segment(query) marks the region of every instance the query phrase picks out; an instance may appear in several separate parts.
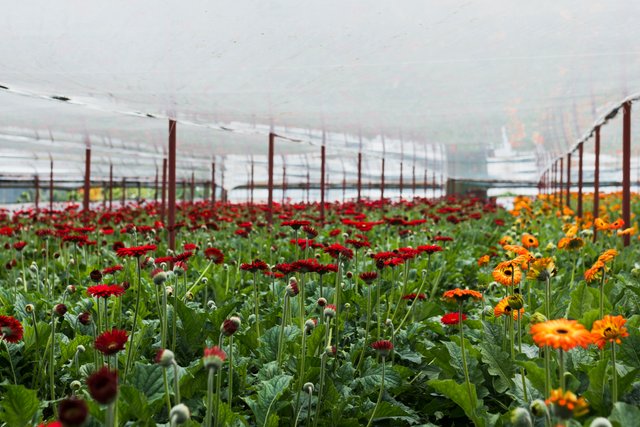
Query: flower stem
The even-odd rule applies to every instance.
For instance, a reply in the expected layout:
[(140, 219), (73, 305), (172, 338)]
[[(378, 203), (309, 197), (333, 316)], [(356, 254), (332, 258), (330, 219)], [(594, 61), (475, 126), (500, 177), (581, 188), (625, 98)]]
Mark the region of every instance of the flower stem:
[(545, 376), (545, 396), (549, 396), (551, 391), (552, 386), (551, 381), (551, 350), (548, 346), (543, 347), (544, 354)]
[(228, 360), (228, 402), (230, 408), (232, 406), (233, 388), (233, 335), (229, 336)]
[(617, 374), (616, 365), (616, 345), (615, 341), (612, 341), (611, 353), (612, 359), (612, 393), (611, 391), (612, 399), (612, 403), (615, 404), (618, 400)]
[(600, 307), (600, 318), (601, 320), (604, 316), (604, 285), (606, 272), (603, 267), (602, 274), (602, 276), (600, 286), (600, 299), (599, 303)]
[(323, 391), (326, 366), (327, 354), (325, 350), (321, 357), (321, 362), (320, 375), (319, 386), (318, 397), (315, 414), (314, 421), (314, 427), (316, 427), (318, 423), (319, 416), (321, 407), (321, 402)]
[(174, 385), (175, 403), (176, 405), (180, 404), (181, 400), (179, 382), (178, 364), (177, 364), (174, 359), (173, 365), (174, 377)]
[(565, 391), (565, 387), (564, 368), (564, 352), (562, 348), (558, 348), (559, 362), (559, 372), (560, 388), (564, 391)]
[(4, 334), (0, 335), (0, 339), (4, 344), (7, 351), (10, 367), (12, 374), (14, 382), (14, 385), (17, 385), (17, 381), (13, 364), (12, 359), (11, 353), (9, 349), (8, 343), (4, 338)]
[(257, 272), (253, 272), (254, 300), (256, 329), (258, 341), (260, 340), (260, 329), (259, 306), (259, 294), (257, 284)]
[(128, 377), (129, 368), (133, 359), (134, 347), (134, 342), (135, 334), (137, 327), (137, 320), (139, 308), (141, 297), (141, 272), (140, 261), (138, 257), (137, 262), (137, 274), (138, 278), (137, 283), (137, 290), (136, 301), (133, 320), (131, 336), (127, 350), (127, 359), (125, 367), (124, 376), (125, 382)]
[(551, 319), (550, 314), (551, 308), (550, 310), (551, 300), (551, 292), (550, 277), (547, 277), (545, 283), (545, 315), (548, 321), (549, 320)]
[(222, 377), (220, 373), (218, 373), (216, 380), (216, 394), (215, 392), (216, 397), (214, 417), (214, 426), (217, 427), (219, 426), (219, 417), (221, 398), (221, 389)]
[(164, 386), (165, 396), (167, 407), (167, 414), (169, 414), (171, 409), (171, 403), (169, 389), (168, 383), (167, 372), (166, 368), (163, 368), (163, 380)]
[(213, 396), (213, 390), (214, 378), (215, 370), (210, 368), (209, 367), (207, 386), (207, 405), (205, 421), (205, 427), (211, 427), (212, 416)]
[(288, 293), (285, 293), (284, 300), (284, 304), (282, 317), (280, 329), (279, 338), (277, 357), (277, 364), (278, 368), (281, 366), (283, 353), (284, 339), (284, 331), (286, 322), (286, 318), (289, 304), (289, 298)]
[(363, 361), (365, 352), (368, 347), (369, 332), (370, 318), (371, 312), (372, 300), (371, 296), (372, 290), (371, 286), (367, 286), (367, 293), (368, 297), (367, 306), (366, 320), (365, 327), (365, 333), (362, 352), (361, 353), (356, 367), (356, 371), (359, 371), (362, 361)]
[[(407, 312), (401, 321), (397, 328), (396, 327), (394, 332), (396, 335), (407, 319), (413, 311), (414, 309), (414, 304), (411, 304), (408, 311)], [(421, 295), (424, 285), (426, 284), (427, 274), (423, 274), (423, 279), (421, 284), (418, 290), (417, 295)]]
[(465, 380), (466, 385), (470, 404), (475, 406), (475, 400), (473, 397), (470, 381), (467, 364), (465, 350), (463, 327), (463, 318), (462, 301), (459, 304), (459, 316), (458, 323), (460, 335), (460, 342), (462, 361)]
[(384, 390), (385, 376), (385, 359), (386, 358), (382, 357), (382, 375), (380, 388), (376, 404), (374, 408), (371, 416), (367, 425), (367, 427), (370, 427), (373, 421), (377, 409), (380, 404)]

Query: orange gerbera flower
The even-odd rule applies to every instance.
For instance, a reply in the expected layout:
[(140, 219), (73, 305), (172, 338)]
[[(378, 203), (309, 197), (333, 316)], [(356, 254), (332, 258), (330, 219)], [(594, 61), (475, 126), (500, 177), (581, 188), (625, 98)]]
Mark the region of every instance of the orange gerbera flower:
[(558, 245), (557, 244), (558, 249), (577, 250), (584, 246), (584, 240), (578, 237), (564, 237), (559, 240)]
[(618, 251), (615, 249), (608, 249), (601, 254), (598, 259), (599, 262), (605, 263), (610, 261), (618, 255)]
[(514, 284), (519, 284), (522, 277), (522, 274), (520, 269), (514, 262), (510, 261), (505, 261), (498, 264), (494, 269), (492, 275), (495, 281), (505, 286), (511, 286)]
[(532, 279), (540, 281), (544, 281), (551, 277), (555, 276), (557, 271), (556, 268), (555, 263), (553, 258), (547, 257), (549, 258), (539, 258), (534, 261), (531, 265), (526, 277), (529, 279)]
[(476, 300), (481, 300), (483, 297), (481, 293), (473, 290), (456, 288), (456, 289), (445, 291), (443, 295), (443, 299), (447, 300), (449, 302), (462, 302), (468, 299), (472, 298)]
[(481, 267), (489, 263), (490, 262), (490, 258), (489, 255), (482, 255), (477, 261), (478, 266)]
[(626, 322), (625, 318), (619, 315), (617, 316), (605, 315), (603, 319), (594, 321), (591, 332), (592, 338), (595, 344), (601, 349), (609, 342), (621, 343), (621, 338), (625, 338), (629, 336), (629, 334), (624, 326)]
[(503, 244), (503, 249), (508, 252), (512, 252), (516, 254), (517, 255), (522, 255), (529, 254), (529, 251), (524, 247), (519, 245), (515, 245), (508, 244), (504, 245)]
[(520, 314), (520, 318), (522, 319), (524, 312), (524, 307), (517, 310), (511, 307), (509, 297), (504, 297), (494, 308), (494, 315), (496, 318), (505, 315), (507, 316), (512, 315), (513, 319), (517, 319), (519, 310)]
[(565, 233), (566, 237), (575, 237), (579, 229), (578, 225), (572, 224), (568, 224), (565, 226), (563, 226), (563, 231), (566, 227), (566, 229)]
[(512, 243), (513, 239), (511, 236), (505, 235), (498, 241), (498, 244), (502, 246)]
[(604, 220), (601, 218), (597, 218), (594, 220), (594, 224), (596, 228), (596, 230), (601, 231), (606, 231), (610, 229), (610, 224), (609, 224)]
[(612, 223), (610, 224), (609, 228), (613, 230), (617, 230), (623, 228), (625, 224), (625, 223), (623, 219), (619, 218)]
[(630, 236), (634, 235), (636, 230), (635, 229), (634, 227), (630, 227), (623, 230), (618, 230), (617, 233), (618, 236), (624, 236), (628, 235)]
[(575, 320), (559, 319), (554, 320), (550, 320), (533, 325), (530, 330), (534, 342), (540, 347), (546, 346), (556, 348), (561, 348), (566, 351), (570, 350), (578, 346), (585, 348), (592, 342), (591, 333), (582, 325)]
[(560, 388), (551, 391), (551, 395), (545, 401), (546, 405), (554, 405), (554, 414), (563, 419), (569, 419), (573, 417), (580, 417), (588, 412), (588, 404), (583, 397), (577, 397), (572, 391), (564, 391)]
[(601, 261), (597, 260), (590, 269), (586, 270), (584, 274), (585, 280), (588, 282), (592, 282), (600, 279), (602, 271), (606, 268), (605, 264)]
[(539, 245), (537, 238), (532, 235), (528, 233), (524, 233), (521, 238), (521, 240), (523, 244), (526, 248), (533, 248), (531, 247), (537, 248)]

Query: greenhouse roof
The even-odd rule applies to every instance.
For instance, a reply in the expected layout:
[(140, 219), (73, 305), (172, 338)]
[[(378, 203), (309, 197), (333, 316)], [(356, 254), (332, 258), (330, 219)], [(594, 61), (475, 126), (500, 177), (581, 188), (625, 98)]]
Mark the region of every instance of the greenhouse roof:
[[(225, 2), (196, 1), (162, 1), (59, 2), (41, 1), (11, 3), (0, 16), (0, 87), (0, 164), (4, 176), (47, 175), (53, 159), (58, 177), (81, 178), (84, 170), (84, 146), (91, 146), (93, 153), (92, 177), (105, 177), (113, 163), (115, 175), (147, 180), (154, 175), (165, 157), (169, 117), (178, 121), (178, 175), (208, 179), (212, 162), (224, 157), (229, 187), (245, 183), (249, 156), (256, 162), (256, 176), (265, 177), (268, 132), (277, 133), (276, 158), (286, 163), (292, 181), (305, 175), (308, 166), (317, 177), (320, 144), (327, 144), (330, 173), (354, 174), (358, 151), (363, 151), (365, 175), (378, 176), (381, 157), (387, 157), (390, 180), (400, 172), (399, 162), (438, 171), (451, 177), (473, 179), (501, 178), (536, 181), (552, 159), (564, 153), (590, 131), (596, 121), (640, 88), (640, 54), (633, 42), (640, 39), (640, 3), (627, 1), (554, 1), (520, 2), (497, 0), (491, 2), (400, 0), (298, 2), (289, 0)], [(514, 171), (500, 164), (520, 164)], [(608, 139), (620, 140), (619, 130)], [(615, 157), (617, 142), (609, 152)]]

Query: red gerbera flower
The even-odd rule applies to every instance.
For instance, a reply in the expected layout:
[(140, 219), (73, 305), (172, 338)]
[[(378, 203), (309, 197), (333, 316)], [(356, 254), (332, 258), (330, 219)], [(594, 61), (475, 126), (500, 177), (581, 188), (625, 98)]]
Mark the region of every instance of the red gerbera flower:
[(371, 347), (378, 352), (379, 355), (383, 358), (387, 357), (394, 347), (392, 343), (390, 341), (386, 340), (380, 340), (371, 344)]
[(337, 259), (341, 256), (348, 259), (352, 259), (353, 255), (353, 251), (338, 243), (334, 243), (324, 248), (324, 252), (328, 253), (332, 257)]
[(422, 245), (417, 248), (420, 252), (424, 252), (430, 255), (436, 252), (442, 251), (444, 249), (440, 246), (436, 245)]
[(339, 267), (335, 264), (319, 264), (316, 268), (315, 272), (321, 275), (323, 275), (329, 272), (337, 272)]
[(107, 298), (111, 296), (119, 297), (124, 294), (125, 290), (123, 286), (117, 285), (108, 285), (103, 284), (91, 286), (87, 288), (87, 293), (91, 296), (98, 298)]
[(21, 251), (27, 244), (27, 242), (22, 241), (18, 241), (13, 244), (13, 248), (17, 250), (17, 251)]
[(295, 230), (297, 230), (304, 226), (308, 226), (311, 224), (310, 221), (306, 220), (292, 220), (288, 221), (283, 221), (280, 226), (288, 226)]
[(123, 247), (117, 250), (117, 257), (139, 257), (145, 254), (150, 251), (155, 251), (157, 247), (156, 245), (141, 245), (143, 246), (129, 247)]
[(363, 272), (359, 274), (360, 279), (364, 281), (365, 283), (370, 284), (374, 282), (377, 278), (378, 277), (378, 273), (374, 271), (372, 272)]
[(18, 320), (13, 317), (0, 315), (0, 334), (6, 342), (16, 343), (22, 340), (23, 334), (23, 328), (21, 324)]
[(126, 343), (128, 339), (128, 335), (125, 330), (113, 329), (113, 330), (104, 332), (96, 338), (95, 343), (95, 348), (99, 351), (106, 355), (111, 355), (123, 350)]
[(218, 249), (213, 247), (208, 247), (210, 248), (205, 249), (204, 253), (205, 257), (213, 262), (213, 263), (218, 264), (222, 264), (224, 261), (224, 255), (222, 251)]
[(423, 293), (418, 294), (414, 293), (410, 293), (410, 294), (405, 295), (401, 298), (404, 300), (408, 300), (413, 301), (416, 299), (420, 300), (424, 300), (426, 299), (426, 295)]
[(190, 252), (188, 251), (183, 253), (175, 255), (172, 260), (174, 262), (180, 262), (187, 261), (193, 254), (193, 252)]
[(448, 236), (437, 236), (433, 239), (436, 241), (443, 241), (441, 242), (453, 241), (453, 238)]
[(315, 272), (319, 264), (316, 258), (311, 258), (309, 259), (304, 259), (293, 262), (293, 266), (298, 272), (304, 273)]
[[(459, 312), (451, 312), (453, 313), (448, 313), (442, 316), (441, 321), (444, 325), (457, 325), (459, 322)], [(463, 313), (462, 318), (463, 321), (467, 319), (467, 316)]]
[(103, 275), (112, 274), (118, 271), (124, 270), (122, 265), (116, 265), (114, 266), (108, 267), (103, 270), (102, 273)]
[(260, 270), (264, 270), (268, 269), (268, 265), (263, 261), (259, 259), (255, 259), (252, 263), (245, 263), (241, 264), (240, 269), (251, 272), (256, 272)]
[(117, 371), (113, 371), (106, 367), (103, 367), (87, 378), (87, 383), (91, 397), (98, 402), (102, 404), (108, 404), (114, 401), (117, 397), (118, 385), (118, 378)]

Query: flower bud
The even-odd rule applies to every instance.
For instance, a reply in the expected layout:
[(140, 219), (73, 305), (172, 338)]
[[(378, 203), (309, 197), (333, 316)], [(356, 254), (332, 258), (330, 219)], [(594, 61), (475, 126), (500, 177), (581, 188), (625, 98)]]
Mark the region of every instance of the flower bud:
[(393, 323), (392, 319), (388, 318), (385, 322), (385, 326), (388, 328), (393, 328)]
[(81, 324), (86, 326), (90, 324), (91, 324), (91, 317), (90, 313), (86, 312), (84, 312), (79, 315), (78, 316), (78, 320)]
[(317, 305), (320, 307), (325, 307), (327, 303), (327, 300), (325, 298), (321, 297), (317, 299)]
[(82, 388), (82, 384), (80, 381), (76, 380), (75, 380), (70, 383), (71, 390), (72, 389), (74, 392), (79, 390)]
[(66, 292), (69, 294), (74, 294), (76, 291), (76, 287), (73, 285), (68, 285), (66, 288)]
[(252, 324), (256, 322), (256, 318), (255, 314), (251, 314), (248, 318), (248, 320), (247, 318), (248, 323)]
[(323, 313), (326, 318), (330, 319), (336, 316), (336, 306), (330, 304), (325, 307)]
[(161, 349), (156, 352), (155, 362), (165, 368), (172, 367), (175, 360), (175, 355), (171, 350), (165, 349)]
[(519, 310), (523, 307), (524, 303), (524, 302), (523, 298), (521, 294), (517, 293), (508, 297), (508, 302), (510, 307), (514, 310)]
[(533, 423), (530, 415), (528, 410), (519, 407), (514, 409), (510, 412), (510, 422), (513, 427), (532, 427)]
[(192, 292), (188, 291), (185, 295), (185, 297), (188, 301), (192, 301), (194, 300), (194, 296)]
[(27, 304), (25, 307), (25, 311), (28, 313), (30, 313), (34, 312), (35, 308), (33, 304)]
[(165, 283), (167, 279), (167, 274), (161, 269), (157, 269), (152, 272), (152, 278), (155, 285), (161, 285)]
[(213, 369), (217, 370), (221, 368), (226, 358), (226, 354), (218, 345), (213, 347), (204, 349), (203, 364), (206, 369)]
[(65, 304), (57, 304), (54, 308), (54, 313), (60, 317), (63, 317), (67, 312), (67, 308)]
[(216, 303), (212, 300), (209, 300), (207, 303), (207, 308), (208, 306), (209, 310), (213, 310), (212, 311), (217, 309)]
[(305, 331), (308, 332), (312, 331), (316, 326), (317, 322), (317, 320), (315, 319), (308, 319), (305, 323)]
[(86, 350), (86, 348), (82, 345), (78, 345), (76, 349), (77, 353), (84, 353)]
[(303, 391), (308, 394), (312, 394), (314, 390), (314, 384), (310, 382), (308, 382), (303, 385)]
[(173, 296), (173, 294), (174, 290), (172, 286), (167, 286), (166, 289), (167, 294), (169, 297)]
[(597, 417), (591, 422), (590, 427), (612, 427), (612, 423), (606, 418), (602, 417)]
[(37, 273), (38, 271), (38, 267), (36, 263), (34, 262), (33, 261), (29, 267), (29, 270), (34, 273)]
[(229, 317), (231, 318), (225, 320), (221, 326), (221, 333), (222, 331), (225, 336), (231, 336), (237, 331), (241, 324), (241, 320), (240, 318), (236, 316)]
[(182, 424), (190, 419), (190, 411), (188, 407), (184, 404), (180, 403), (180, 404), (176, 405), (171, 409), (170, 414), (170, 420), (177, 424)]
[(98, 283), (102, 280), (103, 276), (100, 270), (92, 270), (90, 273), (90, 278), (94, 283)]
[(353, 277), (353, 273), (351, 271), (347, 271), (346, 276), (349, 280), (350, 279)]
[(547, 319), (543, 314), (539, 312), (536, 312), (532, 314), (530, 318), (530, 325), (533, 325), (547, 321)]
[(537, 399), (532, 402), (531, 403), (529, 408), (532, 414), (536, 417), (542, 417), (547, 415), (548, 413), (548, 409), (546, 404), (543, 400), (539, 399)]

